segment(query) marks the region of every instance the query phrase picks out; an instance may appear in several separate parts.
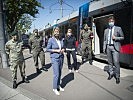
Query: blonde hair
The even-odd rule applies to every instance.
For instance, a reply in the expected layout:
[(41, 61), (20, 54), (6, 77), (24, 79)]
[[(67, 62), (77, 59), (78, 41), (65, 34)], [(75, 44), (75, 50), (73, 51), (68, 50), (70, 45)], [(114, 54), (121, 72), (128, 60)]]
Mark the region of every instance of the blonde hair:
[(53, 27), (53, 31), (57, 30), (60, 31), (59, 27), (55, 27), (54, 29)]
[(53, 28), (52, 36), (54, 36), (54, 31), (56, 30), (60, 31), (59, 27), (54, 27), (56, 28)]

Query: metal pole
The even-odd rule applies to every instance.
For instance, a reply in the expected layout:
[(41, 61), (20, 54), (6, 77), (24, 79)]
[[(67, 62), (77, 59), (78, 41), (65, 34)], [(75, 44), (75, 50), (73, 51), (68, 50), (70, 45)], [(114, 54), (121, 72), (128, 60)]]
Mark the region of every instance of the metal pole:
[(61, 17), (63, 17), (63, 5), (62, 7), (63, 0), (60, 0), (61, 12)]
[(7, 56), (5, 52), (5, 41), (6, 43), (5, 39), (6, 41), (5, 34), (4, 23), (4, 19), (3, 6), (3, 0), (0, 0), (0, 51), (1, 61), (2, 59), (1, 64), (2, 69), (3, 68), (7, 68), (8, 67), (8, 63)]

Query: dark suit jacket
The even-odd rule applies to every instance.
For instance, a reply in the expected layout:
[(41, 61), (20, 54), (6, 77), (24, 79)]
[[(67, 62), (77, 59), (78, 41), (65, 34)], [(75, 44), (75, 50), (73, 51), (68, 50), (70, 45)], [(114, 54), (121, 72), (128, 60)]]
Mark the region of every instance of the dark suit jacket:
[[(121, 27), (115, 26), (114, 27), (114, 36), (116, 37), (113, 41), (114, 46), (115, 50), (119, 52), (120, 51), (121, 43), (120, 43), (123, 39), (124, 41), (124, 35), (122, 30)], [(103, 52), (106, 52), (108, 39), (109, 29), (108, 27), (106, 30), (105, 28), (104, 35), (104, 39), (103, 48)]]

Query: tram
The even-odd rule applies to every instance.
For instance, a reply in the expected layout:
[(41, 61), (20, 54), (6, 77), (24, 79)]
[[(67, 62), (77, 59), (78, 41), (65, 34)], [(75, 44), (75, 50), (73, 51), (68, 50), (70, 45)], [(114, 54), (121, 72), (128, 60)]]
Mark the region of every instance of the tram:
[[(92, 0), (92, 2), (87, 3), (80, 7), (79, 6), (79, 11), (78, 11), (63, 18), (57, 21), (56, 26), (57, 24), (60, 28), (63, 35), (61, 36), (65, 37), (65, 32), (66, 34), (68, 27), (72, 28), (74, 34), (77, 40), (78, 45), (80, 45), (80, 31), (85, 23), (87, 23), (90, 27), (91, 25), (92, 32), (93, 30), (94, 37), (92, 41), (92, 48), (94, 56), (94, 58), (95, 58), (107, 61), (107, 55), (103, 53), (103, 43), (104, 31), (108, 26), (108, 17), (113, 16), (115, 17), (115, 25), (121, 27), (123, 31), (125, 39), (124, 40), (121, 44), (122, 44), (120, 52), (120, 63), (128, 65), (129, 67), (133, 67), (133, 1), (131, 0)], [(55, 25), (53, 25), (45, 29), (47, 35), (48, 34), (52, 34), (52, 30)], [(76, 52), (80, 52), (80, 49), (76, 49), (79, 51)]]
[(115, 24), (116, 26), (120, 26), (122, 29), (125, 37), (121, 44), (122, 44), (120, 51), (120, 63), (128, 65), (129, 67), (133, 67), (133, 1), (131, 0), (98, 0), (100, 1), (90, 3), (89, 8), (89, 13), (88, 15), (91, 20), (90, 20), (92, 28), (93, 34), (94, 32), (94, 37), (95, 37), (92, 42), (92, 49), (95, 56), (95, 58), (97, 58), (107, 60), (106, 58), (107, 58), (105, 54), (103, 52), (103, 45), (104, 31), (108, 26), (108, 17), (110, 16), (114, 16), (115, 18)]

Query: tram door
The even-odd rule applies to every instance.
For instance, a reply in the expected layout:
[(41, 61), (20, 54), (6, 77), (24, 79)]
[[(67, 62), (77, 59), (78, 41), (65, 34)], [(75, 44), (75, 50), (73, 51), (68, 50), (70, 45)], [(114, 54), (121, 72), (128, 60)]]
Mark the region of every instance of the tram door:
[(92, 24), (92, 29), (94, 37), (92, 41), (92, 50), (94, 54), (94, 55), (99, 54), (100, 54), (100, 44), (99, 46), (100, 42), (99, 44), (99, 38), (96, 31), (96, 26), (94, 22), (94, 20)]
[(102, 16), (94, 18), (93, 19), (93, 24), (92, 29), (94, 34), (94, 38), (92, 42), (92, 48), (94, 52), (95, 55), (99, 54), (103, 54), (103, 45), (104, 35), (104, 31), (108, 26), (108, 18), (109, 16), (113, 16), (113, 14), (109, 14), (109, 15)]

